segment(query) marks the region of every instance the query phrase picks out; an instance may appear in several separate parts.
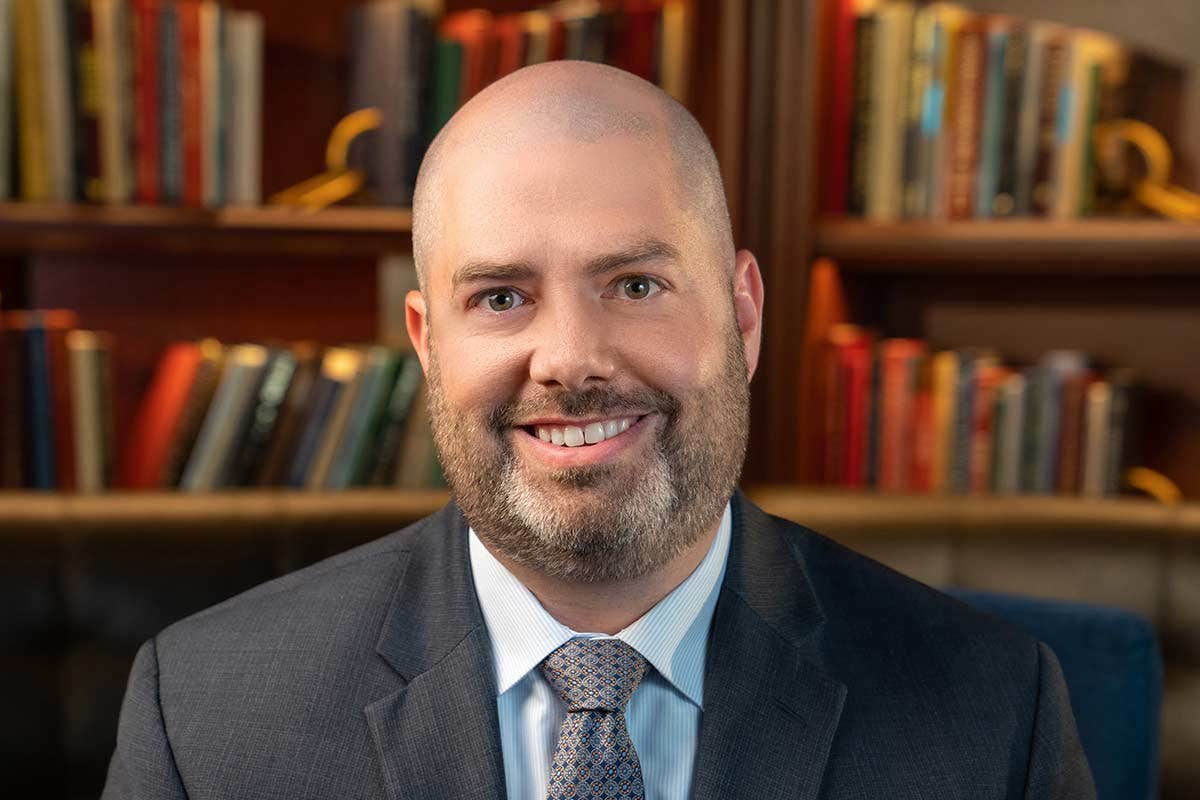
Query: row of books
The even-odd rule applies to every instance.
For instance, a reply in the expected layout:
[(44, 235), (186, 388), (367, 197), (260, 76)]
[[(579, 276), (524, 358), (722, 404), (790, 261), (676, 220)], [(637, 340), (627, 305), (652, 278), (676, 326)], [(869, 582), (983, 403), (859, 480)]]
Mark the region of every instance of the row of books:
[(371, 201), (385, 205), (410, 205), (416, 172), (426, 146), (459, 107), (491, 82), (526, 65), (564, 58), (609, 63), (652, 81), (682, 102), (687, 94), (691, 3), (686, 0), (624, 0), (602, 3), (595, 0), (569, 0), (524, 13), (495, 14), (483, 9), (463, 10), (439, 17), (436, 0), (374, 0), (353, 9), (350, 16), (351, 58), (350, 111), (375, 106), (382, 114), (381, 127), (352, 143), (351, 163), (365, 172)]
[(896, 492), (987, 494), (1058, 494), (1097, 497), (1119, 494), (1123, 470), (1130, 460), (1131, 402), (1136, 395), (1132, 375), (1126, 367), (1099, 372), (1082, 352), (1071, 350), (1048, 351), (1036, 364), (1023, 368), (1004, 365), (994, 351), (982, 347), (934, 352), (924, 340), (895, 338), (876, 341), (870, 332), (856, 325), (838, 324), (829, 331), (820, 362), (823, 483)]
[(212, 338), (196, 342), (175, 342), (164, 354), (134, 422), (121, 466), (119, 485), (129, 489), (178, 489), (200, 492), (239, 487), (289, 487), (294, 489), (331, 490), (370, 486), (426, 487), (443, 483), (430, 429), (421, 366), (415, 355), (382, 345), (324, 348), (309, 342), (280, 346), (253, 344), (224, 345)]
[(104, 333), (79, 329), (77, 314), (67, 310), (5, 311), (0, 318), (0, 488), (58, 489), (97, 493), (111, 485), (115, 451), (112, 399), (111, 338)]
[(1096, 153), (1096, 124), (1129, 115), (1129, 85), (1150, 68), (1148, 59), (1132, 53), (1113, 37), (1093, 31), (993, 14), (976, 14), (948, 1), (920, 4), (907, 0), (832, 0), (830, 77), (824, 135), (828, 146), (822, 210), (883, 221), (902, 219), (976, 219), (1034, 216), (1072, 218), (1116, 211), (1127, 170), (1119, 150)]
[(223, 344), (213, 339), (173, 343), (163, 354), (126, 437), (118, 437), (115, 427), (111, 335), (81, 329), (74, 311), (6, 311), (0, 321), (0, 488), (100, 492), (115, 488), (202, 491), (241, 487), (282, 487), (327, 490), (372, 486), (426, 487), (443, 484), (430, 429), (421, 365), (414, 354), (380, 345), (324, 348), (309, 341), (287, 345)]
[(0, 200), (167, 204), (207, 207), (261, 203), (262, 60), (263, 28), (260, 14), (226, 9), (214, 0), (0, 0)]

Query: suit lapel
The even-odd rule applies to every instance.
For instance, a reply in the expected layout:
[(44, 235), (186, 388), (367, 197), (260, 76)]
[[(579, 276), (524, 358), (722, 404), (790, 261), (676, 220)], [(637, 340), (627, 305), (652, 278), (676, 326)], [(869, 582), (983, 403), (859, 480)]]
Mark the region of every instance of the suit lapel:
[(408, 554), (376, 651), (400, 676), (403, 688), (368, 705), (365, 710), (388, 796), (394, 800), (432, 800), (439, 798), (504, 799), (505, 791), (490, 643), (469, 572), (466, 523), (453, 503), (429, 520)]
[(704, 707), (692, 791), (695, 800), (776, 797), (812, 799), (817, 798), (847, 689), (817, 666), (814, 640), (825, 620), (799, 559), (773, 521), (738, 493), (733, 499), (733, 534), (729, 561), (710, 632), (704, 686)]

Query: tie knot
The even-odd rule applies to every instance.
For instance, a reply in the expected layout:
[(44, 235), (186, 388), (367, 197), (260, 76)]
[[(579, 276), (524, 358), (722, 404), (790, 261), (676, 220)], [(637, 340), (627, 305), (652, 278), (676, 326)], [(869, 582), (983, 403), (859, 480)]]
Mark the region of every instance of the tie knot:
[(543, 675), (571, 712), (591, 710), (623, 712), (626, 705), (645, 674), (647, 662), (635, 649), (619, 639), (573, 639), (553, 651), (540, 665)]

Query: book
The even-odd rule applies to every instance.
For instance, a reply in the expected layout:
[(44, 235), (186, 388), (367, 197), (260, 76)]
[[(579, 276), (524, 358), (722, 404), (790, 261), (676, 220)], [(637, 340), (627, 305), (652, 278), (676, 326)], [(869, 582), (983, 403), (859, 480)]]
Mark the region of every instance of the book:
[(15, 97), (13, 67), (15, 61), (13, 35), (13, 15), (12, 0), (0, 0), (0, 20), (5, 21), (0, 27), (0, 201), (6, 201), (14, 196), (14, 187), (12, 161), (9, 156), (12, 151), (11, 135)]
[(362, 355), (359, 351), (342, 347), (328, 348), (323, 355), (320, 370), (310, 393), (304, 417), (287, 471), (287, 485), (293, 488), (304, 488), (308, 483), (309, 474), (338, 401), (346, 387), (355, 379), (361, 365)]
[(26, 459), (26, 436), (27, 424), (26, 393), (27, 377), (24, 341), (21, 328), (11, 323), (12, 312), (6, 312), (0, 318), (0, 488), (24, 488), (27, 484)]
[(993, 362), (976, 362), (976, 382), (971, 413), (971, 439), (969, 457), (969, 482), (968, 491), (972, 494), (986, 494), (992, 490), (992, 472), (995, 462), (993, 451), (996, 441), (997, 412), (1002, 384), (1013, 374), (1012, 370)]
[(925, 342), (914, 339), (887, 339), (880, 343), (880, 394), (877, 404), (880, 414), (877, 478), (876, 486), (882, 491), (903, 492), (909, 488), (910, 467), (913, 457), (914, 412), (919, 364), (927, 352)]
[(160, 200), (161, 176), (161, 144), (162, 124), (160, 107), (161, 89), (160, 72), (162, 68), (160, 50), (161, 36), (160, 21), (161, 17), (160, 0), (130, 0), (133, 20), (133, 84), (135, 197), (139, 203), (155, 204)]
[(217, 481), (217, 485), (223, 487), (238, 487), (252, 485), (266, 453), (280, 416), (281, 409), (296, 372), (298, 362), (296, 356), (286, 348), (271, 348), (268, 352), (261, 379), (251, 403), (247, 404), (242, 418), (237, 425), (230, 458)]
[(228, 350), (218, 340), (207, 338), (199, 342), (200, 359), (187, 395), (187, 399), (173, 432), (168, 452), (158, 484), (160, 488), (178, 488), (180, 484), (215, 393), (223, 375)]
[(968, 16), (964, 9), (951, 3), (935, 3), (929, 7), (934, 13), (932, 71), (926, 99), (922, 109), (922, 142), (918, 167), (922, 173), (923, 189), (922, 205), (930, 219), (946, 220), (948, 202), (946, 188), (948, 167), (951, 151), (950, 121), (953, 117), (953, 111), (959, 77), (954, 68), (957, 62), (959, 33)]
[(42, 111), (44, 116), (44, 135), (46, 139), (46, 163), (49, 180), (49, 201), (65, 203), (78, 199), (75, 136), (77, 123), (72, 91), (71, 49), (69, 45), (68, 6), (64, 0), (47, 0), (38, 4), (39, 26), (39, 51), (41, 66)]
[(172, 205), (182, 203), (184, 196), (185, 169), (184, 158), (184, 83), (182, 67), (184, 43), (181, 22), (182, 15), (175, 2), (166, 2), (158, 6), (157, 33), (158, 77), (154, 84), (158, 90), (157, 116), (159, 126), (157, 140), (159, 151), (159, 183), (158, 196), (159, 202)]
[(226, 51), (225, 74), (229, 91), (224, 165), (225, 169), (224, 183), (227, 204), (234, 206), (256, 206), (261, 204), (263, 39), (263, 23), (261, 14), (244, 11), (227, 11), (224, 16)]
[(118, 484), (125, 489), (153, 489), (160, 487), (175, 432), (184, 414), (190, 393), (202, 360), (200, 345), (193, 342), (175, 342), (168, 347), (159, 361), (148, 388), (142, 398), (120, 459)]
[(71, 49), (72, 80), (76, 105), (75, 114), (77, 122), (76, 137), (79, 147), (79, 180), (83, 199), (94, 202), (104, 201), (101, 159), (101, 96), (101, 81), (98, 48), (98, 13), (98, 7), (89, 0), (69, 0), (68, 16), (74, 45)]
[(937, 440), (935, 427), (933, 356), (922, 357), (918, 363), (912, 413), (913, 446), (909, 468), (908, 484), (911, 490), (917, 492), (930, 492), (934, 486), (934, 463), (936, 459)]
[(286, 485), (293, 454), (304, 423), (313, 388), (321, 367), (322, 348), (313, 342), (302, 342), (291, 345), (289, 351), (296, 361), (296, 367), (278, 411), (278, 416), (271, 428), (269, 440), (260, 464), (254, 469), (253, 478), (244, 475), (242, 485), (253, 485), (273, 487)]
[(199, 143), (200, 151), (200, 205), (212, 209), (223, 204), (225, 200), (224, 174), (226, 113), (224, 107), (228, 93), (225, 87), (223, 52), (225, 45), (222, 7), (214, 0), (204, 0), (199, 4), (198, 25), (198, 63), (200, 98)]
[(389, 395), (385, 413), (382, 417), (378, 435), (372, 434), (368, 440), (370, 446), (359, 461), (352, 484), (378, 486), (392, 484), (402, 453), (404, 438), (413, 404), (422, 384), (423, 373), (420, 362), (415, 354), (410, 353), (404, 359)]
[(977, 194), (982, 132), (987, 48), (987, 18), (975, 16), (962, 26), (958, 34), (954, 66), (955, 82), (948, 121), (949, 149), (945, 178), (946, 212), (949, 219), (969, 219), (974, 216)]
[(1059, 448), (1060, 429), (1063, 423), (1062, 412), (1062, 390), (1067, 381), (1087, 369), (1087, 355), (1075, 350), (1058, 350), (1045, 353), (1039, 361), (1039, 372), (1037, 385), (1031, 399), (1036, 411), (1029, 424), (1033, 443), (1032, 462), (1033, 480), (1028, 490), (1037, 493), (1049, 494), (1055, 492), (1060, 453)]
[(1017, 117), (1016, 126), (1013, 203), (1013, 214), (1019, 216), (1030, 216), (1034, 210), (1034, 184), (1038, 162), (1040, 105), (1043, 98), (1043, 77), (1046, 67), (1048, 43), (1057, 30), (1057, 26), (1043, 22), (1033, 22), (1026, 27), (1025, 60), (1021, 78), (1021, 96)]
[(240, 426), (256, 397), (267, 358), (267, 350), (260, 345), (244, 344), (229, 348), (221, 378), (214, 392), (179, 481), (180, 489), (190, 492), (204, 492), (221, 488), (220, 481), (230, 462), (234, 459)]
[(869, 0), (856, 0), (854, 27), (854, 52), (847, 196), (847, 210), (850, 215), (861, 216), (866, 214), (871, 152), (872, 132), (872, 123), (874, 119), (872, 82), (876, 43), (876, 16), (874, 12), (875, 4)]
[(1083, 371), (1067, 376), (1061, 387), (1060, 416), (1056, 489), (1059, 494), (1072, 496), (1081, 493), (1085, 457), (1086, 415), (1087, 390), (1090, 384), (1098, 380), (1098, 375), (1089, 371)]
[(353, 373), (338, 394), (324, 425), (305, 480), (305, 487), (311, 490), (325, 489), (336, 452), (343, 440), (359, 395), (364, 385), (370, 352), (354, 350), (356, 364)]
[[(991, 16), (987, 20), (981, 119), (978, 169), (974, 213), (975, 218), (985, 219), (993, 216), (998, 194), (1002, 161), (1007, 160), (1006, 143), (1006, 133), (1011, 127), (1009, 118), (1010, 72), (1010, 52), (1019, 51), (1020, 31), (1012, 20), (999, 16)], [(1011, 191), (1006, 205), (1002, 204), (1003, 216), (1011, 212)]]
[(1009, 27), (1003, 62), (1004, 87), (1003, 106), (1003, 116), (996, 162), (996, 184), (990, 204), (990, 215), (999, 218), (1013, 217), (1016, 213), (1016, 198), (1018, 187), (1019, 148), (1022, 105), (1025, 99), (1025, 71), (1028, 58), (1028, 27), (1016, 21)]
[(29, 202), (47, 202), (54, 199), (49, 164), (49, 148), (46, 127), (46, 105), (45, 82), (42, 54), (41, 17), (38, 0), (14, 0), (13, 16), (15, 53), (16, 59), (17, 128), (19, 150), (18, 167), (20, 182), (20, 199)]
[(845, 408), (843, 472), (839, 485), (851, 488), (863, 488), (869, 485), (867, 480), (870, 449), (870, 420), (873, 406), (872, 383), (874, 347), (870, 335), (863, 335), (851, 346), (844, 349), (839, 353), (839, 373), (844, 386)]
[(1013, 370), (1000, 384), (996, 398), (993, 427), (991, 487), (993, 493), (1003, 495), (1017, 494), (1022, 488), (1022, 475), (1026, 402), (1026, 375)]
[(50, 392), (52, 423), (54, 431), (55, 460), (55, 489), (62, 491), (74, 491), (76, 478), (76, 463), (74, 420), (72, 409), (70, 357), (67, 342), (68, 333), (79, 326), (79, 318), (74, 311), (61, 309), (38, 312), (44, 327), (51, 381)]
[(178, 83), (175, 89), (179, 104), (179, 135), (181, 139), (182, 202), (187, 206), (200, 207), (204, 205), (203, 185), (204, 93), (201, 59), (201, 0), (174, 0), (174, 13), (177, 23), (179, 51), (174, 59), (178, 65)]
[(1108, 439), (1105, 449), (1105, 465), (1104, 496), (1114, 497), (1120, 495), (1125, 467), (1132, 460), (1132, 454), (1130, 430), (1134, 419), (1133, 408), (1135, 401), (1135, 374), (1130, 368), (1119, 368), (1108, 371), (1107, 380), (1111, 390), (1110, 416), (1108, 427)]
[(998, 360), (994, 352), (981, 348), (964, 348), (957, 351), (958, 364), (954, 387), (954, 421), (947, 467), (947, 489), (957, 493), (966, 493), (971, 490), (974, 467), (973, 460), (976, 441), (975, 429), (981, 424), (977, 418), (982, 405), (977, 397), (981, 384), (981, 373), (998, 367)]
[(829, 5), (830, 23), (829, 83), (826, 102), (827, 110), (822, 120), (823, 170), (821, 183), (823, 212), (832, 215), (847, 214), (847, 191), (849, 184), (851, 129), (854, 92), (856, 1), (852, 0), (831, 0)]
[(1038, 98), (1037, 145), (1031, 200), (1034, 214), (1040, 216), (1049, 215), (1054, 207), (1056, 187), (1054, 174), (1059, 146), (1059, 128), (1060, 106), (1064, 96), (1063, 85), (1067, 72), (1070, 37), (1066, 29), (1054, 28), (1045, 33), (1041, 48), (1041, 64), (1040, 87)]
[(1083, 497), (1098, 498), (1105, 496), (1108, 480), (1107, 450), (1110, 439), (1110, 425), (1112, 421), (1112, 388), (1108, 381), (1102, 379), (1091, 383), (1087, 388), (1084, 424), (1083, 465), (1080, 493)]
[(936, 113), (926, 107), (940, 101), (934, 96), (938, 90), (933, 85), (936, 53), (937, 3), (918, 8), (914, 16), (911, 51), (905, 100), (904, 129), (902, 216), (909, 219), (922, 218), (928, 215), (927, 193), (928, 167), (926, 161), (927, 114)]
[(344, 432), (339, 439), (327, 474), (320, 488), (331, 489), (344, 489), (354, 485), (361, 471), (359, 464), (365, 460), (371, 435), (378, 436), (383, 418), (387, 411), (387, 405), (403, 360), (401, 355), (387, 347), (375, 346), (367, 351), (359, 390), (350, 409)]
[(871, 113), (866, 208), (866, 218), (879, 221), (899, 220), (902, 207), (904, 142), (905, 138), (904, 117), (907, 68), (910, 60), (914, 4), (905, 0), (896, 0), (880, 5), (876, 12), (876, 25), (871, 84)]
[(660, 37), (659, 57), (657, 62), (658, 84), (663, 91), (682, 104), (688, 104), (689, 90), (692, 5), (689, 0), (665, 0), (662, 6), (659, 23)]
[(429, 412), (428, 385), (423, 383), (417, 393), (410, 411), (410, 417), (406, 427), (403, 446), (393, 484), (398, 487), (411, 489), (424, 488), (434, 485), (440, 472), (430, 423)]
[(551, 37), (554, 23), (559, 21), (552, 17), (550, 13), (544, 10), (534, 10), (525, 12), (521, 15), (524, 27), (524, 37), (526, 43), (524, 65), (529, 65), (546, 62), (552, 59), (551, 52)]
[[(498, 16), (493, 23), (492, 34), (495, 41), (495, 51), (496, 63), (494, 72), (497, 77), (508, 75), (525, 65), (526, 52), (525, 17), (520, 13), (511, 13)], [(653, 38), (653, 27), (650, 32)]]
[(122, 0), (92, 0), (93, 23), (95, 30), (95, 66), (98, 103), (99, 186), (95, 194), (100, 201), (117, 204), (130, 203), (134, 195), (133, 132), (133, 83), (131, 57), (131, 23), (128, 4)]
[(67, 334), (66, 344), (70, 360), (70, 390), (73, 419), (75, 462), (75, 487), (81, 493), (100, 493), (111, 487), (113, 479), (114, 455), (112, 404), (109, 359), (112, 347), (111, 338), (93, 331), (73, 330)]
[(952, 490), (954, 486), (954, 467), (957, 448), (960, 354), (953, 351), (941, 351), (931, 357), (931, 383), (930, 384), (932, 458), (930, 464), (929, 490), (936, 493), (944, 493)]

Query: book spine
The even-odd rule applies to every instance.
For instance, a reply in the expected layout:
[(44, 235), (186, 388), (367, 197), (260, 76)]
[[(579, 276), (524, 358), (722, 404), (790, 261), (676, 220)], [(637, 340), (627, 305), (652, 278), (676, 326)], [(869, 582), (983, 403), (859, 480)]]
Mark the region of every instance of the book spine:
[(844, 215), (848, 212), (847, 191), (849, 183), (854, 89), (855, 49), (855, 17), (853, 0), (835, 0), (833, 13), (829, 97), (829, 114), (825, 140), (828, 151), (823, 187), (823, 210), (829, 215)]
[(870, 388), (871, 382), (871, 349), (869, 341), (861, 340), (843, 349), (840, 355), (841, 373), (845, 382), (845, 407), (843, 473), (839, 484), (852, 488), (863, 488), (866, 484), (866, 464), (869, 445), (869, 423), (871, 400)]
[(1003, 120), (998, 151), (995, 192), (990, 205), (991, 216), (1002, 218), (1013, 216), (1016, 212), (1017, 179), (1020, 145), (1021, 107), (1024, 97), (1024, 72), (1027, 61), (1028, 37), (1027, 31), (1020, 26), (1010, 29), (1004, 55), (1004, 75)]
[(181, 61), (180, 13), (174, 3), (162, 3), (159, 17), (158, 64), (158, 88), (160, 167), (160, 180), (159, 193), (161, 202), (178, 205), (183, 199), (184, 168), (182, 120), (182, 89), (180, 73)]
[(1111, 386), (1105, 379), (1091, 384), (1087, 389), (1083, 475), (1081, 489), (1081, 495), (1090, 498), (1104, 497), (1107, 478), (1107, 448), (1109, 440), (1109, 427), (1111, 419)]
[(77, 47), (74, 52), (78, 122), (77, 137), (82, 155), (80, 182), (84, 199), (94, 202), (102, 202), (107, 195), (101, 156), (102, 151), (101, 140), (102, 119), (111, 109), (104, 109), (101, 98), (101, 84), (104, 78), (100, 51), (98, 14), (102, 8), (102, 1), (93, 4), (91, 0), (72, 0), (73, 20)]
[(208, 208), (215, 208), (221, 205), (223, 196), (221, 162), (222, 158), (222, 132), (225, 121), (222, 111), (222, 27), (220, 6), (212, 0), (204, 0), (198, 8), (199, 38), (198, 46), (199, 80), (201, 92), (200, 135), (200, 184), (201, 204)]
[(974, 205), (974, 217), (984, 219), (991, 217), (993, 204), (998, 190), (998, 179), (1003, 133), (1005, 126), (1006, 97), (1008, 93), (1006, 65), (1009, 33), (1003, 22), (997, 22), (987, 31), (983, 92), (983, 101), (978, 172)]
[(878, 450), (878, 487), (884, 491), (902, 492), (908, 488), (909, 471), (912, 460), (913, 408), (918, 366), (920, 355), (915, 349), (907, 347), (905, 341), (888, 340), (881, 344), (881, 395), (877, 403), (880, 415), (880, 444)]
[(916, 388), (913, 403), (913, 416), (912, 420), (913, 438), (912, 456), (908, 481), (909, 486), (913, 491), (925, 493), (932, 491), (934, 487), (933, 477), (936, 446), (933, 383), (933, 357), (924, 357), (918, 366)]
[(247, 486), (252, 484), (265, 456), (280, 417), (282, 406), (297, 370), (297, 360), (291, 353), (280, 351), (273, 355), (266, 368), (256, 401), (247, 414), (239, 438), (240, 443), (234, 450), (234, 455), (220, 481), (220, 486)]
[(993, 451), (992, 490), (997, 494), (1011, 495), (1020, 492), (1022, 487), (1022, 455), (1024, 446), (1026, 399), (1026, 376), (1019, 373), (1013, 373), (1006, 378), (1001, 386), (996, 405), (995, 433)]
[(855, 19), (855, 36), (849, 172), (847, 195), (847, 210), (850, 215), (865, 216), (867, 199), (870, 153), (871, 129), (873, 115), (871, 82), (875, 47), (876, 17), (872, 14), (862, 14)]
[(11, 136), (15, 94), (13, 68), (15, 63), (13, 33), (14, 12), (11, 0), (0, 0), (0, 19), (5, 24), (0, 24), (0, 201), (8, 201), (15, 193), (13, 182), (12, 162), (9, 156), (12, 147)]
[(200, 0), (180, 0), (176, 5), (179, 36), (179, 68), (180, 128), (182, 159), (182, 200), (185, 205), (201, 208), (204, 204), (203, 189), (203, 99), (204, 95), (201, 57)]
[(947, 214), (950, 219), (970, 219), (974, 212), (980, 153), (981, 111), (984, 88), (986, 33), (981, 20), (973, 20), (962, 27), (958, 38), (954, 68), (956, 76), (950, 123), (949, 162), (946, 178)]
[(75, 462), (75, 482), (79, 491), (85, 493), (98, 493), (107, 487), (104, 462), (102, 408), (99, 377), (100, 354), (94, 333), (73, 330), (68, 336), (67, 345), (69, 355), (71, 404), (73, 419)]
[(36, 319), (25, 332), (26, 362), (28, 367), (26, 404), (29, 426), (27, 430), (26, 448), (29, 455), (29, 486), (34, 489), (51, 490), (57, 487), (56, 441), (55, 437), (53, 399), (54, 395), (53, 382), (46, 329), (38, 313), (34, 311)]
[(127, 203), (132, 197), (132, 167), (130, 158), (131, 124), (129, 65), (129, 21), (126, 15), (126, 4), (117, 0), (92, 0), (96, 45), (95, 49), (98, 98), (100, 105), (98, 140), (100, 182), (99, 201), (113, 203)]
[(1065, 75), (1068, 55), (1068, 43), (1064, 35), (1053, 35), (1044, 44), (1038, 104), (1037, 147), (1031, 198), (1033, 213), (1039, 216), (1047, 216), (1054, 205), (1054, 170), (1058, 149), (1058, 134), (1061, 91)]
[(1025, 43), (1026, 58), (1021, 79), (1022, 85), (1017, 127), (1014, 202), (1014, 214), (1020, 216), (1032, 215), (1034, 208), (1033, 198), (1038, 156), (1038, 129), (1040, 113), (1041, 92), (1049, 31), (1044, 25), (1037, 23), (1029, 28)]
[(903, 217), (910, 219), (920, 219), (928, 215), (926, 182), (928, 173), (923, 156), (927, 135), (926, 131), (933, 90), (933, 61), (935, 57), (935, 30), (936, 18), (933, 13), (918, 13), (914, 23), (913, 38), (907, 85), (904, 130), (903, 177)]
[(957, 493), (965, 493), (970, 490), (971, 480), (971, 451), (978, 377), (978, 362), (976, 357), (964, 353), (959, 356), (959, 367), (955, 384), (954, 405), (954, 422), (951, 435), (950, 452), (948, 459), (948, 490)]
[(1007, 374), (1006, 370), (992, 363), (981, 365), (976, 374), (977, 381), (971, 413), (971, 440), (969, 458), (969, 492), (976, 495), (988, 493), (992, 484), (993, 448), (995, 440), (996, 410), (1000, 383)]
[(259, 14), (248, 12), (231, 12), (228, 16), (229, 21), (227, 37), (230, 60), (229, 68), (231, 89), (230, 116), (226, 127), (228, 143), (226, 184), (229, 204), (240, 206), (256, 206), (261, 204), (262, 59), (263, 37), (262, 19)]
[(0, 449), (0, 488), (13, 489), (25, 488), (27, 482), (27, 446), (26, 439), (28, 427), (27, 416), (27, 361), (25, 344), (20, 330), (0, 324), (0, 439), (4, 444)]
[(68, 0), (45, 0), (39, 3), (40, 15), (41, 53), (44, 100), (43, 111), (48, 157), (47, 162), (50, 181), (50, 199), (56, 202), (71, 202), (77, 199), (77, 167), (75, 106), (72, 100), (73, 75), (70, 44), (72, 32), (68, 23)]
[(1082, 485), (1083, 453), (1086, 421), (1086, 399), (1087, 389), (1092, 379), (1090, 373), (1081, 373), (1066, 379), (1061, 390), (1061, 415), (1058, 446), (1058, 461), (1056, 479), (1056, 491), (1063, 495), (1075, 495), (1080, 492)]
[(37, 0), (16, 0), (14, 15), (16, 63), (17, 110), (21, 198), (28, 202), (48, 202), (52, 197), (52, 192), (45, 118), (45, 100), (41, 26), (43, 22)]
[(139, 203), (154, 204), (160, 202), (161, 172), (161, 150), (160, 61), (160, 12), (157, 0), (134, 0), (134, 79), (135, 197)]
[(1106, 447), (1104, 494), (1110, 498), (1120, 495), (1124, 470), (1129, 459), (1129, 433), (1133, 387), (1132, 379), (1127, 370), (1114, 370), (1108, 378), (1111, 389), (1110, 417), (1108, 427), (1108, 439)]
[(363, 457), (362, 470), (356, 477), (353, 484), (379, 486), (389, 484), (396, 472), (411, 409), (422, 384), (423, 372), (418, 358), (411, 354), (406, 357), (388, 399), (386, 418), (380, 436), (372, 439), (375, 444), (374, 452)]
[(867, 204), (867, 218), (880, 221), (891, 221), (899, 218), (902, 212), (905, 96), (911, 49), (913, 6), (907, 2), (895, 2), (880, 6), (872, 85), (874, 96), (872, 102), (873, 118), (871, 134)]
[(948, 491), (952, 488), (957, 420), (959, 369), (959, 359), (956, 353), (944, 350), (933, 357), (932, 394), (933, 411), (932, 422), (933, 452), (931, 465), (930, 486), (931, 491), (941, 493)]
[(1095, 202), (1096, 185), (1094, 149), (1095, 145), (1094, 130), (1099, 117), (1102, 66), (1096, 63), (1089, 70), (1088, 87), (1086, 93), (1083, 129), (1081, 133), (1083, 140), (1079, 169), (1080, 178), (1079, 201), (1076, 214), (1081, 217), (1086, 217), (1091, 215)]

